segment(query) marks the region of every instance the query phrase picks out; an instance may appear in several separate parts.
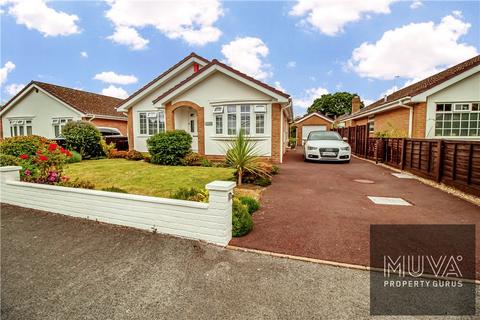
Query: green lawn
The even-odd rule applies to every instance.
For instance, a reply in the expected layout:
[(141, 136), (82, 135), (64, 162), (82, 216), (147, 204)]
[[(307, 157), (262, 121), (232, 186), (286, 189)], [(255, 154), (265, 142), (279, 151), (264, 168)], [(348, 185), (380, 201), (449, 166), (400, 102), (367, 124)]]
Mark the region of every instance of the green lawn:
[(233, 174), (233, 170), (229, 168), (203, 167), (167, 166), (163, 166), (146, 163), (142, 161), (130, 161), (123, 159), (102, 159), (100, 160), (90, 160), (68, 165), (65, 169), (65, 174), (72, 179), (78, 178), (82, 180), (87, 180), (95, 184), (95, 189), (100, 189), (114, 186), (125, 190), (130, 193), (135, 194), (163, 197), (168, 197), (171, 192), (183, 187), (189, 187), (204, 188), (207, 183), (216, 180), (232, 180)]

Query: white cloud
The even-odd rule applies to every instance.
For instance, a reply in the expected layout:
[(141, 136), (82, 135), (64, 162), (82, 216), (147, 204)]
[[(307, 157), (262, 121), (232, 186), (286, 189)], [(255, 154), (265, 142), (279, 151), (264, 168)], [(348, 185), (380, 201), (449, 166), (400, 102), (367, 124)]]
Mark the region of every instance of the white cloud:
[(68, 14), (62, 11), (58, 11), (49, 7), (45, 0), (6, 0), (1, 3), (8, 8), (8, 14), (12, 15), (16, 20), (17, 24), (25, 25), (29, 29), (34, 29), (42, 33), (45, 37), (52, 36), (65, 36), (80, 33), (80, 30), (77, 24), (78, 16), (73, 14)]
[(244, 37), (242, 38), (238, 38), (222, 46), (221, 52), (225, 57), (227, 65), (228, 64), (234, 68), (260, 80), (264, 80), (272, 76), (271, 67), (265, 60), (269, 53), (269, 49), (261, 39), (253, 37)]
[(296, 66), (296, 61), (289, 61), (286, 66), (288, 67), (286, 68), (295, 68)]
[(25, 87), (25, 84), (10, 84), (5, 87), (5, 91), (11, 96), (13, 96), (16, 94)]
[(325, 94), (328, 94), (328, 90), (324, 88), (320, 87), (316, 87), (318, 88), (312, 88), (305, 90), (303, 94), (299, 97), (294, 99), (293, 102), (294, 106), (299, 108), (303, 110), (303, 111), (310, 107), (316, 98), (318, 98)]
[(411, 9), (416, 9), (422, 6), (423, 6), (423, 5), (422, 1), (413, 1), (410, 6)]
[(5, 65), (1, 68), (0, 69), (0, 85), (1, 85), (6, 82), (8, 74), (16, 68), (14, 67), (16, 67), (14, 63), (10, 61), (9, 61), (5, 63)]
[(367, 106), (375, 102), (376, 100), (365, 98), (366, 99), (362, 99), (362, 100), (364, 104), (364, 106)]
[(190, 1), (181, 0), (175, 1), (142, 1), (144, 2), (125, 0), (109, 0), (110, 9), (106, 13), (106, 17), (114, 23), (115, 27), (115, 33), (108, 38), (115, 42), (125, 45), (137, 50), (145, 47), (148, 41), (138, 33), (138, 29), (149, 27), (153, 27), (166, 36), (171, 39), (181, 39), (191, 45), (204, 45), (208, 43), (217, 41), (222, 33), (214, 24), (223, 14), (222, 6), (219, 0)]
[(274, 83), (274, 87), (278, 90), (283, 91), (281, 92), (286, 92), (286, 90), (284, 89), (279, 81), (275, 81)]
[(107, 71), (109, 72), (104, 72), (96, 74), (93, 79), (102, 81), (107, 83), (124, 85), (136, 83), (139, 80), (133, 75), (124, 75), (118, 74), (112, 71)]
[(352, 56), (348, 63), (349, 67), (362, 77), (387, 80), (393, 79), (397, 76), (409, 79), (420, 79), (438, 72), (442, 69), (468, 59), (478, 54), (475, 47), (459, 41), (461, 36), (467, 33), (471, 25), (456, 17), (449, 15), (443, 18), (440, 23), (429, 22), (421, 23), (412, 23), (392, 30), (386, 31), (380, 39), (374, 43), (365, 42), (353, 51)]
[(83, 52), (80, 52), (81, 57), (86, 58), (88, 58), (88, 53), (85, 51), (81, 51)]
[(133, 50), (140, 50), (145, 49), (149, 42), (149, 40), (142, 38), (135, 28), (120, 26), (116, 27), (115, 31), (112, 35), (107, 37), (109, 39), (116, 43), (128, 46)]
[(378, 97), (381, 98), (382, 98), (391, 94), (399, 90), (400, 88), (396, 85), (393, 86), (385, 91), (381, 93), (382, 94)]
[(322, 33), (329, 36), (333, 36), (343, 31), (345, 25), (352, 22), (358, 21), (372, 14), (386, 14), (390, 13), (390, 4), (396, 0), (382, 0), (350, 1), (328, 0), (297, 0), (297, 2), (288, 14), (295, 16), (302, 17), (301, 25), (306, 25), (312, 27)]
[(124, 99), (126, 99), (129, 95), (126, 90), (122, 89), (124, 88), (113, 86), (115, 85), (110, 85), (109, 87), (105, 88), (101, 91), (101, 94), (105, 95), (119, 98)]

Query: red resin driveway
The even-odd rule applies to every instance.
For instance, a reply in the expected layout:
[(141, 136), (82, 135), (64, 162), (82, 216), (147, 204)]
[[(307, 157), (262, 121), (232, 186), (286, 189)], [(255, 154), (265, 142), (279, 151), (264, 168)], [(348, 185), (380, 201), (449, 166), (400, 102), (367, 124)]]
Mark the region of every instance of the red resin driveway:
[[(301, 150), (289, 152), (280, 168), (280, 174), (274, 177), (273, 183), (262, 195), (262, 208), (254, 214), (254, 229), (247, 236), (232, 239), (230, 245), (306, 257), (365, 266), (369, 264), (369, 232), (371, 224), (473, 224), (480, 225), (480, 207), (439, 190), (423, 184), (415, 179), (400, 179), (391, 175), (393, 171), (366, 161), (354, 158), (350, 164), (320, 163), (307, 163), (303, 161)], [(366, 196), (398, 197), (410, 202), (412, 206), (377, 205), (371, 202)], [(477, 280), (480, 274), (480, 233), (478, 227), (476, 236)], [(359, 179), (375, 181), (372, 185), (353, 181)]]

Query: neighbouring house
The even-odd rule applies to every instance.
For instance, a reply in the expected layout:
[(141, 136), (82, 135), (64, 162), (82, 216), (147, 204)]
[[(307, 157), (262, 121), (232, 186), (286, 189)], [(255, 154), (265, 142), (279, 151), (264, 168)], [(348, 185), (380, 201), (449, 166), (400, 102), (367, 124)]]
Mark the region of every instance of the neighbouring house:
[(233, 140), (241, 129), (256, 143), (260, 154), (273, 162), (282, 162), (283, 155), (287, 148), (289, 124), (293, 117), (291, 99), (289, 95), (216, 60), (211, 61), (192, 53), (124, 100), (117, 110), (128, 113), (129, 147), (142, 152), (147, 151), (147, 139), (154, 134), (168, 130), (179, 129), (187, 131), (192, 137), (192, 150), (212, 160), (223, 159), (229, 142)]
[(123, 135), (127, 135), (127, 116), (116, 111), (116, 107), (123, 101), (121, 99), (36, 81), (32, 81), (9, 101), (5, 105), (0, 111), (1, 125), (0, 131), (3, 137), (19, 136), (32, 134), (46, 137), (52, 139), (59, 137), (63, 126), (70, 121), (83, 120), (88, 121), (100, 128), (114, 128), (120, 131)]
[(360, 98), (356, 97), (352, 100), (352, 113), (338, 118), (335, 123), (340, 127), (348, 127), (368, 124), (370, 135), (381, 135), (418, 138), (448, 138), (478, 140), (480, 136), (480, 55), (479, 55), (425, 79), (401, 89), (365, 107), (360, 110)]
[(318, 112), (314, 112), (306, 115), (303, 117), (296, 120), (293, 125), (296, 129), (296, 143), (299, 147), (303, 145), (303, 141), (307, 139), (308, 135), (311, 131), (326, 131), (331, 129), (333, 124), (334, 120), (325, 115)]

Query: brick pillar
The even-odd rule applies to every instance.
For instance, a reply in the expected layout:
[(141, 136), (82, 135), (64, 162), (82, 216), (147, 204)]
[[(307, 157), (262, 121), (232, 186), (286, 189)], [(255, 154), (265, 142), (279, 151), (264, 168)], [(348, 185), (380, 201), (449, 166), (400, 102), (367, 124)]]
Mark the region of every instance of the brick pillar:
[(127, 114), (128, 119), (127, 122), (127, 133), (129, 150), (133, 150), (135, 146), (134, 145), (134, 127), (133, 112), (132, 108), (129, 108)]
[(281, 118), (281, 105), (277, 103), (272, 103), (272, 131), (271, 135), (272, 139), (271, 144), (272, 142), (271, 149), (271, 159), (273, 163), (280, 163), (280, 155), (281, 151), (280, 147), (281, 137), (281, 124), (280, 126)]
[(174, 109), (171, 103), (169, 101), (165, 106), (165, 122), (166, 120), (165, 126), (167, 131), (175, 130), (174, 119)]

